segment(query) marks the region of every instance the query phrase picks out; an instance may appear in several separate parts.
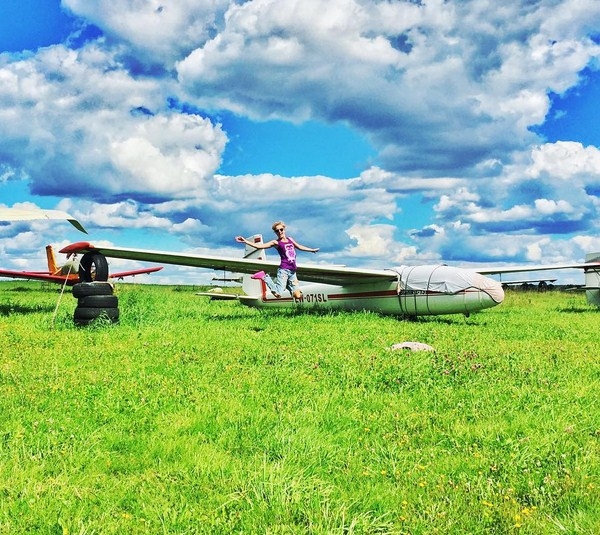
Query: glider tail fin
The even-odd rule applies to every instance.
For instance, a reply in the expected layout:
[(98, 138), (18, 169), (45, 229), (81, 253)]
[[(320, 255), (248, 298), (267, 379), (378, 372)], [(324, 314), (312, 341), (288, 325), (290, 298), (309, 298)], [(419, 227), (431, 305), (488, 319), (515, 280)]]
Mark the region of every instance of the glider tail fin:
[(48, 268), (49, 273), (54, 274), (59, 274), (60, 270), (56, 262), (56, 261), (53, 249), (51, 245), (46, 245), (46, 252)]
[[(600, 269), (596, 268), (591, 268), (585, 272), (585, 285), (587, 302), (592, 305), (600, 306)], [(586, 255), (585, 262), (600, 262), (600, 253), (590, 253)]]
[[(262, 281), (253, 279), (247, 273), (243, 277), (242, 288), (245, 294), (251, 296), (260, 295), (262, 292)], [(244, 252), (244, 258), (248, 258), (258, 260), (266, 260), (266, 253), (264, 249), (257, 249), (246, 244)], [(263, 239), (261, 234), (257, 234), (248, 238), (249, 242), (263, 244)]]

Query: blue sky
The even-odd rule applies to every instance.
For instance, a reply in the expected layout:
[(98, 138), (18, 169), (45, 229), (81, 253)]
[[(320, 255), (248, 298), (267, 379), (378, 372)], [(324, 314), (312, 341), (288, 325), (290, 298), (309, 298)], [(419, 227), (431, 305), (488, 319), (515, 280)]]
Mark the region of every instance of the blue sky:
[(18, 52), (24, 50), (34, 50), (42, 46), (47, 46), (62, 42), (69, 36), (72, 26), (72, 19), (61, 9), (59, 1), (19, 0), (5, 0), (0, 7), (0, 51)]
[[(232, 236), (262, 232), (269, 236), (271, 221), (285, 219), (291, 234), (306, 244), (321, 248), (320, 261), (382, 267), (392, 265), (447, 261), (457, 265), (507, 263), (550, 263), (582, 260), (586, 252), (599, 251), (600, 139), (598, 100), (600, 96), (600, 4), (593, 0), (570, 0), (509, 5), (500, 10), (495, 1), (358, 2), (354, 0), (303, 0), (250, 2), (183, 0), (174, 5), (151, 1), (138, 5), (97, 0), (10, 0), (0, 5), (0, 204), (28, 203), (73, 212), (89, 229), (91, 242), (239, 255)], [(82, 238), (65, 225), (0, 225), (0, 254), (4, 268), (39, 269), (46, 243), (61, 245)], [(170, 266), (153, 282), (204, 282), (210, 274)], [(578, 273), (565, 275), (581, 283)]]
[(569, 139), (578, 141), (585, 145), (593, 145), (600, 148), (600, 106), (598, 106), (598, 100), (600, 96), (600, 77), (597, 72), (586, 71), (583, 75), (583, 83), (571, 90), (563, 97), (552, 95), (552, 107), (548, 118), (538, 130), (548, 141), (556, 141)]

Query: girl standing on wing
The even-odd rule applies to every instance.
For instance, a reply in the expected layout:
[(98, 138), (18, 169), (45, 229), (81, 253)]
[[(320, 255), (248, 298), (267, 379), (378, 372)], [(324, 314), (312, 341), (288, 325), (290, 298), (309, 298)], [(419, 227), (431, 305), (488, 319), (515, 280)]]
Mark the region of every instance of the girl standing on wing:
[(264, 280), (269, 289), (276, 298), (280, 298), (284, 290), (287, 288), (295, 299), (301, 299), (302, 293), (298, 286), (298, 280), (296, 274), (296, 249), (308, 252), (316, 253), (320, 249), (307, 247), (296, 242), (293, 238), (286, 236), (285, 225), (282, 221), (277, 221), (271, 226), (277, 237), (277, 238), (266, 243), (258, 244), (252, 243), (241, 236), (235, 237), (236, 241), (260, 249), (267, 249), (273, 247), (277, 249), (281, 259), (280, 265), (277, 271), (277, 278), (275, 283), (263, 270), (251, 276), (251, 278)]

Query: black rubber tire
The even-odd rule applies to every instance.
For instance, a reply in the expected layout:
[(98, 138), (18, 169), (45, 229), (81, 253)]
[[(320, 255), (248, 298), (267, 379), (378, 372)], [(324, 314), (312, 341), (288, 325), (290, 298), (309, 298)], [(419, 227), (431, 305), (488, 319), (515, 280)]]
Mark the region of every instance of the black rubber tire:
[(72, 293), (75, 298), (79, 298), (94, 295), (114, 295), (114, 288), (112, 284), (108, 282), (82, 282), (74, 285), (72, 289)]
[(114, 295), (89, 295), (78, 298), (78, 306), (82, 308), (114, 308), (118, 307), (118, 297)]
[(90, 320), (95, 319), (101, 317), (105, 317), (114, 322), (119, 319), (119, 309), (114, 307), (109, 308), (91, 307), (77, 307), (74, 312), (74, 321), (83, 320)]
[(96, 295), (113, 295), (114, 292), (112, 284), (105, 282), (83, 282), (74, 285), (72, 289), (72, 293), (75, 298), (79, 298), (87, 296)]
[(91, 252), (85, 253), (81, 259), (79, 266), (79, 280), (82, 282), (107, 281), (109, 273), (108, 264), (105, 256), (99, 253), (93, 251)]

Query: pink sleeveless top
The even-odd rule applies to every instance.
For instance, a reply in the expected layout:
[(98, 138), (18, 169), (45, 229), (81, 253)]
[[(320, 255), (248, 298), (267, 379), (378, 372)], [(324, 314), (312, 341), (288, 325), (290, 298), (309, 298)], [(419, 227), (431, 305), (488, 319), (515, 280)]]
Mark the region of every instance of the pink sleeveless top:
[(281, 258), (280, 268), (296, 271), (296, 251), (293, 243), (288, 236), (288, 241), (284, 242), (278, 239), (276, 248)]

